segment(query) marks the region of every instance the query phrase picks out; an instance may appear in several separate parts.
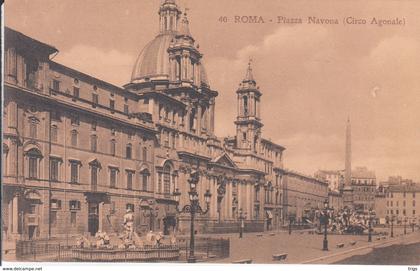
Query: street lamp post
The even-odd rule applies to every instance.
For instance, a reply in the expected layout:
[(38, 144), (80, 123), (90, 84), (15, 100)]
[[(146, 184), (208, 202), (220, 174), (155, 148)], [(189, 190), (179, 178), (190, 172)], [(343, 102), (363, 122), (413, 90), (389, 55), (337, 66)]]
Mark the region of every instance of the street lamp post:
[(391, 237), (394, 237), (393, 230), (393, 228), (394, 216), (391, 216)]
[(369, 225), (368, 232), (368, 242), (372, 242), (372, 209), (369, 209), (368, 216), (369, 214), (368, 221), (368, 227)]
[(241, 207), (239, 210), (239, 218), (238, 216), (240, 224), (239, 227), (239, 238), (242, 238), (243, 236), (244, 224), (244, 220), (246, 217), (246, 213), (244, 216), (243, 211)]
[(323, 216), (324, 224), (324, 232), (323, 247), (323, 251), (328, 251), (328, 243), (327, 234), (328, 216), (328, 209), (329, 203), (327, 199), (326, 199), (324, 203), (324, 212)]
[(190, 186), (190, 189), (188, 193), (190, 202), (191, 203), (186, 205), (179, 211), (179, 200), (181, 194), (177, 188), (173, 194), (174, 198), (176, 202), (176, 209), (178, 213), (190, 213), (191, 220), (190, 223), (190, 252), (189, 256), (187, 260), (188, 263), (196, 263), (196, 257), (194, 256), (195, 244), (195, 239), (194, 220), (196, 214), (200, 214), (204, 215), (209, 211), (210, 205), (211, 194), (209, 190), (205, 192), (204, 196), (206, 204), (206, 210), (202, 209), (199, 203), (199, 198), (196, 187), (199, 180), (197, 171), (190, 174), (191, 178), (187, 180)]

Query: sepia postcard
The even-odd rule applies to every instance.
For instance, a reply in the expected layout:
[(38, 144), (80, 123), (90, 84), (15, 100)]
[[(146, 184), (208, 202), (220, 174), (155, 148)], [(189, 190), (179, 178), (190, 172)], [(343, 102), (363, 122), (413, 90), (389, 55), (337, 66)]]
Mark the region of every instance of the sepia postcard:
[(363, 0), (211, 0), (5, 0), (2, 6), (2, 70), (1, 263), (3, 270), (24, 271), (123, 268), (129, 270), (167, 268), (175, 270), (264, 268), (272, 270), (420, 270), (420, 1)]

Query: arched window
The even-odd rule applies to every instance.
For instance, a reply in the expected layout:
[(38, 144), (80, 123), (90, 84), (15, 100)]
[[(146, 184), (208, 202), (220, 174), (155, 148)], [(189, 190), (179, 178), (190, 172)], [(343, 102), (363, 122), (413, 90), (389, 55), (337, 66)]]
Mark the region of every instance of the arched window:
[(150, 174), (150, 172), (146, 169), (144, 169), (144, 170), (140, 172), (141, 176), (141, 190), (146, 191), (148, 191), (148, 181)]
[(195, 130), (196, 128), (196, 109), (194, 108), (192, 108), (190, 115), (190, 121), (189, 126), (190, 124), (190, 130)]
[(78, 132), (76, 130), (72, 130), (71, 133), (71, 145), (75, 147), (77, 146), (78, 142)]
[[(98, 172), (101, 167), (101, 163), (96, 159), (95, 159), (89, 163), (91, 174), (91, 185), (94, 186), (98, 185), (97, 184), (98, 178)], [(93, 187), (95, 188), (97, 187)]]
[(41, 152), (37, 149), (35, 148), (33, 148), (26, 152), (26, 156), (28, 157), (28, 178), (34, 179), (38, 179), (39, 177), (39, 162), (42, 157), (42, 156)]
[(113, 138), (110, 142), (110, 154), (113, 156), (117, 155), (116, 154), (116, 140), (114, 139)]
[(92, 152), (96, 152), (97, 150), (97, 142), (98, 138), (97, 135), (91, 135), (91, 150)]
[(126, 149), (126, 159), (131, 159), (132, 157), (132, 146), (129, 142), (129, 144), (127, 144)]
[(181, 80), (181, 61), (180, 57), (176, 57), (176, 78), (177, 80)]
[(255, 136), (254, 139), (254, 151), (256, 154), (258, 150), (257, 149), (258, 136)]
[(248, 97), (246, 96), (243, 97), (244, 114), (246, 117), (248, 114)]
[(165, 165), (163, 169), (163, 193), (165, 194), (169, 194), (170, 192), (170, 181), (171, 169), (170, 165)]

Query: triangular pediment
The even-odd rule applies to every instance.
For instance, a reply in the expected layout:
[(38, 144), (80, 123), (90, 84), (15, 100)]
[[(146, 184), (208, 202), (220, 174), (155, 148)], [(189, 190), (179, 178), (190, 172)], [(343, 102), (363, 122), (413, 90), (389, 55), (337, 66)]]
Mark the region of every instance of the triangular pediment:
[(223, 153), (223, 154), (215, 158), (212, 162), (216, 164), (218, 164), (222, 166), (234, 168), (237, 168), (237, 166), (233, 160), (231, 159), (227, 153)]

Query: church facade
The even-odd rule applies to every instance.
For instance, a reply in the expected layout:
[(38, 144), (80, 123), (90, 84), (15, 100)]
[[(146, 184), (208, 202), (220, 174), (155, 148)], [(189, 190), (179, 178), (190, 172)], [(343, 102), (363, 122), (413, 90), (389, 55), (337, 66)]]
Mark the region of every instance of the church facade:
[[(134, 212), (136, 232), (154, 231), (188, 233), (190, 215), (177, 213), (173, 194), (176, 189), (181, 192), (179, 207), (188, 204), (189, 179), (192, 172), (198, 172), (199, 180), (197, 187), (201, 205), (205, 208), (204, 195), (207, 190), (212, 194), (208, 214), (196, 217), (196, 228), (199, 233), (238, 232), (238, 218), (241, 213), (245, 216), (245, 228), (249, 231), (271, 230), (282, 225), (286, 219), (283, 209), (287, 204), (282, 184), (287, 172), (283, 168), (283, 147), (264, 138), (262, 132), (263, 124), (260, 113), (262, 93), (253, 77), (251, 64), (246, 70), (246, 74), (236, 92), (237, 100), (236, 137), (222, 138), (215, 136), (215, 103), (218, 92), (210, 87), (203, 62), (203, 57), (190, 32), (187, 16), (182, 14), (175, 1), (165, 0), (159, 10), (159, 33), (141, 52), (133, 69), (131, 81), (122, 87), (116, 86), (52, 61), (50, 57), (58, 53), (58, 49), (9, 28), (5, 29), (4, 117), (2, 214), (5, 239), (25, 239), (72, 236), (79, 234), (94, 234), (98, 231), (121, 232), (123, 216), (128, 208)], [(321, 191), (326, 184), (320, 182)], [(316, 196), (317, 203), (323, 201)]]

